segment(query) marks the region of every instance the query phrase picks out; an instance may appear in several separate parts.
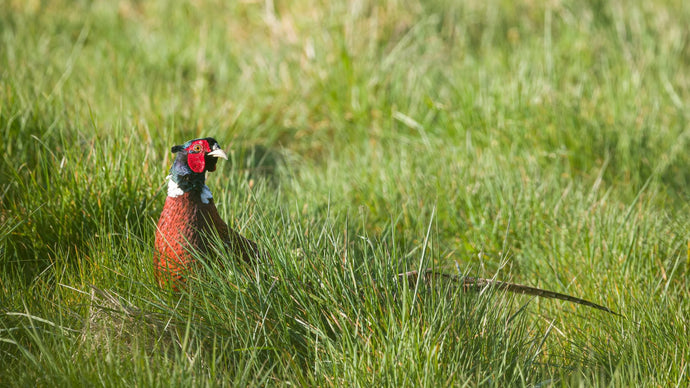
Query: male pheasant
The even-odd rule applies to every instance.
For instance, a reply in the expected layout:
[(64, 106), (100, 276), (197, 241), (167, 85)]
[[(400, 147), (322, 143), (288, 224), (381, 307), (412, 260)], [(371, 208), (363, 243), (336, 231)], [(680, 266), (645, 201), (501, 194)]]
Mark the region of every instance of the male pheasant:
[(205, 173), (215, 171), (218, 158), (228, 158), (215, 139), (209, 137), (191, 140), (182, 145), (172, 147), (171, 152), (176, 155), (168, 177), (168, 195), (157, 226), (155, 241), (154, 264), (156, 278), (160, 285), (164, 286), (168, 283), (175, 289), (185, 282), (187, 272), (194, 268), (196, 256), (210, 254), (213, 239), (219, 238), (226, 244), (229, 251), (237, 257), (249, 262), (260, 256), (257, 244), (228, 227), (219, 215), (211, 193), (205, 182)]
[[(156, 278), (161, 286), (168, 284), (176, 290), (185, 282), (187, 272), (194, 268), (196, 255), (209, 255), (211, 246), (214, 235), (224, 241), (231, 254), (248, 262), (260, 258), (260, 251), (257, 244), (229, 228), (219, 215), (209, 189), (205, 184), (205, 173), (215, 171), (218, 158), (228, 159), (226, 154), (214, 139), (209, 137), (191, 140), (182, 145), (176, 145), (170, 150), (177, 155), (170, 170), (168, 186), (168, 195), (158, 223), (155, 241), (154, 263)], [(591, 307), (618, 315), (607, 307), (577, 297), (528, 286), (489, 279), (451, 275), (433, 270), (428, 269), (421, 271), (413, 271), (397, 274), (400, 280), (406, 279), (411, 286), (416, 286), (420, 279), (426, 282), (434, 278), (446, 279), (461, 286), (464, 291), (477, 291), (487, 288), (494, 288), (516, 293), (563, 300)]]

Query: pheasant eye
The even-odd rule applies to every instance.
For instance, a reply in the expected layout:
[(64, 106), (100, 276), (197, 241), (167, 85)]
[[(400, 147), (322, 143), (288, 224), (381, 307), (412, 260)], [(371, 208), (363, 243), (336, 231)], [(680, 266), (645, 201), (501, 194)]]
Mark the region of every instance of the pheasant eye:
[(193, 151), (195, 152), (199, 152), (203, 149), (202, 148), (200, 144), (195, 144), (193, 147)]

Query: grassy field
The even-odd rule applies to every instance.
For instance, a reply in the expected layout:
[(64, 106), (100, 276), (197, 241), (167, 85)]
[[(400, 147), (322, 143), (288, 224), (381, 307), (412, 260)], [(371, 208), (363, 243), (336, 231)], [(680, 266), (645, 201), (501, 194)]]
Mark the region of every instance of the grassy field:
[[(690, 228), (687, 186), (690, 182), (690, 7), (683, 1), (633, 2), (611, 1), (349, 1), (0, 1), (0, 386), (213, 386), (217, 385), (374, 386), (687, 386), (690, 382)], [(232, 260), (210, 261), (182, 296), (159, 288), (153, 280), (152, 258), (155, 223), (165, 201), (164, 179), (171, 164), (170, 146), (202, 136), (215, 136), (231, 157), (208, 180), (224, 220), (270, 250), (273, 260), (254, 268)], [(528, 284), (592, 300), (622, 313), (624, 318), (569, 303), (490, 291), (472, 295), (447, 285), (411, 287), (396, 280), (396, 273), (425, 267)]]

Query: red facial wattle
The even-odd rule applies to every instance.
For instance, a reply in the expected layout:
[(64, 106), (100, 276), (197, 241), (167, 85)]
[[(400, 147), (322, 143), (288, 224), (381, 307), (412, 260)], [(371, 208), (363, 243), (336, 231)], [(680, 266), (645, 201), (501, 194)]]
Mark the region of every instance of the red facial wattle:
[(190, 145), (186, 150), (188, 152), (187, 159), (187, 163), (191, 170), (197, 173), (203, 173), (205, 169), (205, 154), (211, 151), (207, 141), (205, 140), (198, 140)]

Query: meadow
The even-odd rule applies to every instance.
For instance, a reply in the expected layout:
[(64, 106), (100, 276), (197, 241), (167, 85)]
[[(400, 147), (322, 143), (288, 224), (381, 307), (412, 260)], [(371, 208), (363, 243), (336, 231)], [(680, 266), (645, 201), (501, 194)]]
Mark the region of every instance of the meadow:
[[(219, 386), (690, 386), (690, 228), (687, 186), (690, 182), (690, 6), (685, 2), (447, 0), (337, 1), (0, 0), (0, 386)], [(271, 261), (249, 266), (226, 256), (207, 261), (180, 294), (156, 285), (152, 263), (155, 226), (166, 196), (165, 184), (174, 145), (206, 135), (216, 138), (230, 156), (206, 180), (225, 221), (270, 251)], [(422, 268), (526, 284), (591, 300), (621, 313), (622, 317), (566, 302), (516, 295), (494, 289), (470, 294), (451, 284), (406, 284), (395, 274)]]

